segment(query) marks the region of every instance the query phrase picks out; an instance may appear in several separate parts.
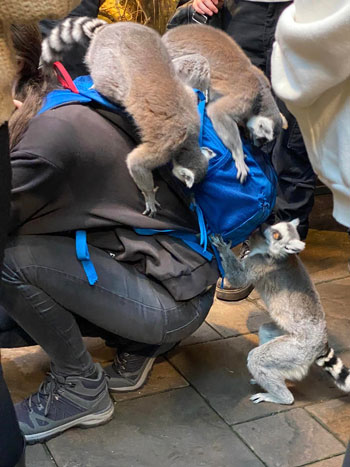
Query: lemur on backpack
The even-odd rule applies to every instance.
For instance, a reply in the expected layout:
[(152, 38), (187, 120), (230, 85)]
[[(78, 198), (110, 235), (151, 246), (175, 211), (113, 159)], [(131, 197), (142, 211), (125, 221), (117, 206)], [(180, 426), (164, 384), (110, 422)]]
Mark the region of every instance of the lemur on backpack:
[(197, 98), (195, 92), (178, 77), (169, 55), (158, 33), (150, 28), (136, 23), (126, 22), (110, 24), (98, 19), (81, 18), (69, 18), (53, 29), (49, 37), (44, 40), (42, 46), (42, 64), (47, 66), (60, 59), (64, 53), (75, 45), (90, 40), (85, 60), (93, 80), (95, 89), (113, 102), (121, 105), (133, 118), (140, 132), (141, 142), (127, 157), (127, 165), (131, 176), (144, 196), (146, 208), (144, 213), (153, 216), (157, 211), (156, 192), (158, 188), (154, 186), (152, 170), (173, 161), (173, 174), (189, 188), (203, 179), (207, 173), (208, 159), (215, 155), (207, 148), (200, 148), (199, 143), (200, 120), (197, 110)]

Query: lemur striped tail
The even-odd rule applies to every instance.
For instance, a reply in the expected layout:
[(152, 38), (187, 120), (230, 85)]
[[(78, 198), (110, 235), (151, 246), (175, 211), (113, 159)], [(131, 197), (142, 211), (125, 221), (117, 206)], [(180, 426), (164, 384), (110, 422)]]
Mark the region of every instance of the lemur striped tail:
[(326, 354), (321, 356), (317, 358), (316, 363), (319, 367), (320, 366), (325, 369), (332, 377), (335, 381), (336, 386), (342, 390), (346, 392), (350, 392), (350, 370), (345, 366), (340, 358), (336, 356), (333, 348), (329, 348)]
[(68, 18), (53, 29), (50, 34), (42, 43), (42, 49), (41, 62), (44, 66), (50, 65), (54, 62), (61, 59), (64, 53), (72, 48), (77, 44), (85, 44), (87, 40), (91, 40), (98, 30), (99, 30), (109, 24), (104, 21), (99, 19), (87, 17), (79, 17), (75, 18)]

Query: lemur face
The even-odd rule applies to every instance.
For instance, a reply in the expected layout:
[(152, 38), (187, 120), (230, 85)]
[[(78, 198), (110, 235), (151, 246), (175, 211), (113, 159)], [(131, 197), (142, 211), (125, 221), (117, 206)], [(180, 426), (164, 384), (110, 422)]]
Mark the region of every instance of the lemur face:
[(271, 142), (275, 138), (276, 134), (275, 125), (274, 121), (270, 118), (264, 116), (256, 115), (248, 120), (246, 125), (249, 131), (250, 137), (252, 141), (255, 146), (260, 147), (266, 143)]
[(272, 256), (277, 258), (279, 257), (283, 257), (289, 254), (296, 254), (301, 252), (305, 248), (305, 243), (301, 241), (297, 228), (299, 224), (299, 219), (295, 219), (289, 222), (281, 222), (267, 228), (262, 233), (266, 240), (268, 245), (268, 253)]
[(268, 255), (273, 258), (280, 259), (285, 257), (290, 254), (296, 254), (301, 252), (305, 248), (305, 243), (301, 241), (297, 228), (299, 221), (297, 218), (289, 222), (281, 222), (271, 226), (266, 224), (258, 229), (250, 236), (249, 241), (250, 251), (249, 255), (253, 255), (257, 254)]

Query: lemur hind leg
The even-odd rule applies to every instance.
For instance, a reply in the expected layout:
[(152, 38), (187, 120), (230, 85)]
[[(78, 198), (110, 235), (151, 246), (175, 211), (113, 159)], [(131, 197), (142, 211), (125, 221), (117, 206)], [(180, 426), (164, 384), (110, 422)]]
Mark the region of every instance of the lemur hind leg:
[(295, 401), (292, 394), (285, 384), (285, 379), (299, 380), (303, 379), (306, 375), (310, 366), (305, 360), (303, 350), (294, 337), (289, 335), (283, 335), (253, 349), (248, 356), (247, 366), (253, 377), (254, 382), (267, 391), (266, 393), (258, 393), (249, 398), (255, 403), (264, 402), (269, 402), (281, 404), (291, 404)]
[(237, 178), (242, 183), (244, 182), (248, 174), (249, 170), (248, 166), (244, 163), (245, 156), (243, 150), (240, 134), (237, 123), (232, 115), (233, 109), (231, 96), (224, 96), (210, 103), (207, 109), (207, 114), (211, 120), (214, 128), (220, 138), (227, 148), (231, 151), (237, 170)]
[(149, 145), (143, 143), (130, 152), (126, 161), (129, 172), (134, 181), (144, 196), (146, 209), (142, 214), (152, 217), (157, 213), (157, 206), (161, 207), (155, 197), (158, 187), (154, 187), (154, 181), (152, 171), (155, 168), (161, 165), (158, 161), (162, 158), (151, 152)]

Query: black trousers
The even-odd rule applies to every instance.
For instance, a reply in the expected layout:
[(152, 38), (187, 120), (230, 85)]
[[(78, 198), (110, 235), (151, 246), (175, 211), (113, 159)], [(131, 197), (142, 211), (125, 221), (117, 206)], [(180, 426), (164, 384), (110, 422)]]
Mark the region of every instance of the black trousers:
[[(2, 369), (0, 364), (0, 467), (13, 467), (18, 461), (21, 456), (23, 450), (24, 444), (23, 438), (20, 432), (11, 399), (3, 377)], [(11, 174), (9, 158), (8, 143), (8, 135), (7, 124), (0, 126), (0, 172), (1, 176), (0, 183), (0, 271), (1, 267), (7, 231), (6, 230), (9, 219), (10, 193)]]
[[(313, 206), (316, 177), (310, 164), (302, 136), (297, 123), (282, 101), (277, 99), (278, 106), (288, 121), (288, 130), (284, 130), (273, 146), (266, 149), (272, 154), (272, 162), (277, 173), (278, 178), (277, 197), (275, 209), (276, 220), (287, 221), (299, 216), (300, 222), (298, 229), (302, 239), (306, 237), (308, 229), (308, 218)], [(287, 2), (267, 3), (236, 0), (237, 9), (233, 16), (226, 8), (222, 14), (223, 28), (229, 35), (235, 39), (256, 66), (260, 68), (270, 80), (271, 74), (271, 61), (272, 49), (277, 21), (283, 10), (293, 2)]]
[(93, 363), (83, 341), (76, 317), (81, 318), (116, 336), (117, 345), (146, 355), (150, 348), (154, 353), (163, 353), (178, 342), (192, 334), (202, 323), (206, 317), (213, 301), (214, 287), (191, 300), (177, 302), (161, 284), (139, 272), (133, 265), (116, 261), (105, 251), (90, 245), (89, 252), (99, 277), (98, 282), (93, 286), (89, 285), (81, 264), (76, 258), (74, 238), (48, 235), (26, 235), (14, 239), (6, 246), (2, 279), (2, 304), (9, 314), (50, 356), (55, 371), (64, 375), (82, 375), (91, 373)]

